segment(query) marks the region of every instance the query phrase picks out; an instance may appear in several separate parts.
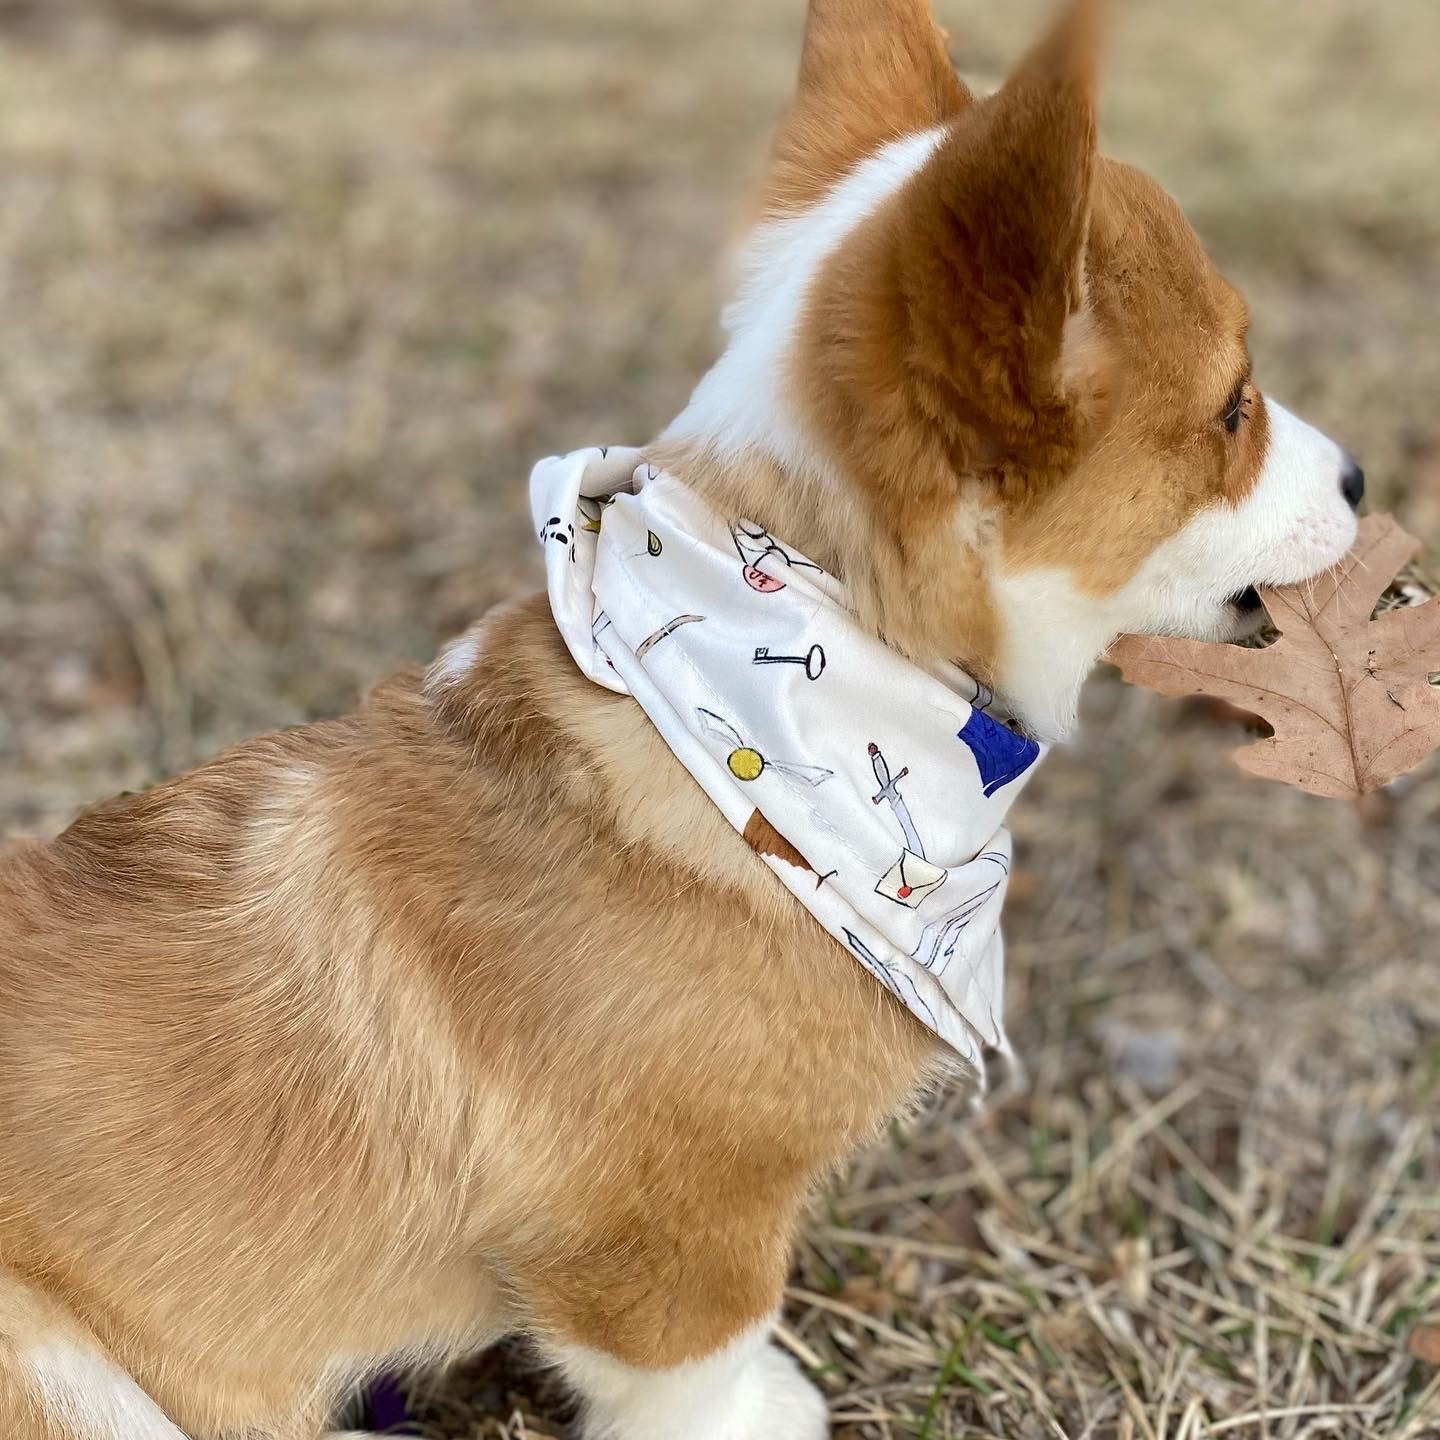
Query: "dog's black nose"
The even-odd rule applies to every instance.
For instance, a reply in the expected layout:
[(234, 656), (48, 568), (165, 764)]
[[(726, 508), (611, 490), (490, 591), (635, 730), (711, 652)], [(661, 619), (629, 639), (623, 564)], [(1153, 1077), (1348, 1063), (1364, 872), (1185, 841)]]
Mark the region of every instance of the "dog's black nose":
[(1352, 508), (1358, 509), (1366, 490), (1366, 481), (1364, 471), (1353, 458), (1346, 455), (1341, 477), (1341, 488), (1343, 496)]

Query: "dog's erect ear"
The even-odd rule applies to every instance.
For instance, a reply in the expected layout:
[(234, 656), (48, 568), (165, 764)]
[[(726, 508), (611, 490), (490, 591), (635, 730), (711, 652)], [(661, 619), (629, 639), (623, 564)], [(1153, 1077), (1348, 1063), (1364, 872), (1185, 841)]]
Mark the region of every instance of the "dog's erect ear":
[(979, 454), (1020, 459), (1033, 468), (1065, 463), (1054, 447), (1071, 442), (1070, 405), (1097, 350), (1086, 309), (1085, 257), (1097, 160), (1096, 115), (1097, 34), (1102, 0), (1072, 0), (1055, 29), (1017, 68), (998, 93), (978, 104), (945, 140), (893, 219), (890, 241), (905, 308), (911, 317), (912, 366), (937, 392), (931, 399), (942, 412), (949, 401), (979, 431)]
[(893, 140), (948, 122), (970, 103), (969, 93), (954, 72), (928, 0), (811, 0), (797, 94), (778, 134), (763, 202), (768, 214), (794, 211), (817, 201), (861, 161)]

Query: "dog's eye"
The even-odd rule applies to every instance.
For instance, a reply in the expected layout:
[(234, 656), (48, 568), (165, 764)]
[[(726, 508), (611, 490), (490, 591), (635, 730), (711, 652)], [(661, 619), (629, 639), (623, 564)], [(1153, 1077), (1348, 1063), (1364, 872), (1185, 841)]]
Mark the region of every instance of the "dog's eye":
[(1248, 381), (1244, 381), (1237, 389), (1227, 402), (1222, 418), (1222, 423), (1226, 431), (1233, 436), (1237, 434), (1243, 421), (1248, 417), (1250, 407)]

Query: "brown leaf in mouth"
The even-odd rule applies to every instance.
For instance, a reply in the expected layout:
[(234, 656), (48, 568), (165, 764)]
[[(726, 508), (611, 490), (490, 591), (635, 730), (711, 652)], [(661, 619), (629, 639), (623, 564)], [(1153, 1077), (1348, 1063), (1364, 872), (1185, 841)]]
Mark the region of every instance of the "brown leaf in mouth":
[(1327, 797), (1366, 795), (1412, 769), (1440, 747), (1440, 691), (1429, 679), (1440, 666), (1440, 600), (1391, 609), (1372, 619), (1378, 600), (1421, 544), (1388, 515), (1363, 519), (1354, 549), (1335, 569), (1305, 584), (1260, 593), (1281, 638), (1264, 650), (1164, 637), (1123, 636), (1106, 655), (1129, 682), (1172, 696), (1203, 694), (1219, 697), (1263, 718), (1274, 730), (1273, 736), (1236, 752), (1236, 762), (1248, 772)]

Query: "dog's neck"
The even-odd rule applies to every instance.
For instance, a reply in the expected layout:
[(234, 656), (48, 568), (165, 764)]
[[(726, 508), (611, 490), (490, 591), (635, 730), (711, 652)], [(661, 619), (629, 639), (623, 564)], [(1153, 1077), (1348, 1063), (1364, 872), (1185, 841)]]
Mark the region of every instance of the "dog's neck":
[(982, 1063), (981, 1046), (1003, 1044), (998, 921), (1012, 851), (1004, 817), (1044, 752), (993, 714), (989, 689), (953, 666), (917, 666), (856, 621), (844, 584), (779, 536), (712, 507), (684, 477), (658, 468), (634, 450), (593, 448), (539, 462), (531, 478), (531, 512), (543, 545), (551, 610), (574, 664), (597, 686), (631, 696), (716, 809), (823, 927), (924, 1023), (974, 1066)]
[[(800, 462), (786, 462), (765, 446), (748, 447), (735, 455), (697, 438), (676, 438), (672, 429), (645, 450), (647, 460), (679, 477), (718, 514), (754, 521), (810, 557), (845, 584), (857, 617), (878, 633), (889, 635), (896, 627), (886, 600), (885, 576), (899, 558), (883, 554), (884, 538), (873, 536), (861, 510), (862, 501), (817, 456)], [(894, 637), (901, 649), (901, 636)]]
[[(865, 498), (823, 462), (791, 467), (759, 447), (736, 457), (668, 434), (644, 449), (647, 459), (684, 480), (719, 513), (752, 521), (807, 555), (844, 582), (857, 621), (915, 663), (953, 662), (997, 694), (1002, 706), (1025, 730), (1048, 743), (1063, 740), (1073, 724), (1080, 686), (1115, 633), (1105, 613), (1089, 614), (1073, 597), (1061, 608), (1068, 618), (1065, 635), (1055, 635), (1055, 606), (1033, 603), (1023, 587), (1007, 587), (994, 570), (996, 539), (982, 504), (957, 499), (952, 524), (909, 545), (866, 507)], [(1005, 603), (998, 616), (989, 606), (977, 607), (969, 627), (939, 629), (935, 616), (957, 609), (935, 593), (936, 587), (984, 585)], [(1003, 653), (1013, 661), (1002, 670), (995, 662)]]

